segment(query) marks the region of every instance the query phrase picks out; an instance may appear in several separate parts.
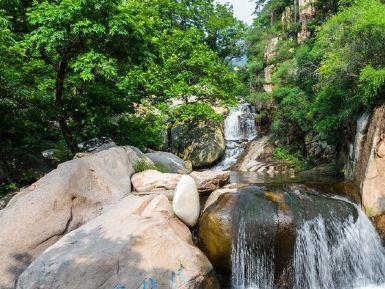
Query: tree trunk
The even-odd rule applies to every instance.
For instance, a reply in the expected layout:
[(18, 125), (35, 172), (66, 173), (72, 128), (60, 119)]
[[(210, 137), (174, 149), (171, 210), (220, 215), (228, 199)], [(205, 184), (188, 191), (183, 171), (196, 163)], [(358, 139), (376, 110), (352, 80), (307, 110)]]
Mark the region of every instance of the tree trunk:
[(76, 154), (78, 151), (78, 147), (74, 139), (71, 131), (67, 124), (67, 119), (64, 107), (63, 100), (64, 81), (65, 79), (68, 63), (66, 59), (63, 59), (59, 64), (57, 72), (56, 86), (55, 93), (55, 104), (58, 116), (58, 120), (60, 128), (66, 143), (72, 154)]

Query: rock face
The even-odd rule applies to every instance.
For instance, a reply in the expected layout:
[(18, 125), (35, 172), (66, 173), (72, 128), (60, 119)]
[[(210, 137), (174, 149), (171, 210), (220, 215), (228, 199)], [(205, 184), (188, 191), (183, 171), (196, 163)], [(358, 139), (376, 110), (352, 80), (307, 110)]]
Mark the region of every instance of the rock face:
[(307, 156), (313, 160), (316, 165), (318, 165), (326, 163), (330, 163), (336, 160), (337, 158), (337, 151), (335, 147), (322, 140), (320, 136), (316, 134), (309, 134), (305, 137)]
[(172, 205), (175, 215), (187, 225), (190, 227), (194, 227), (198, 220), (200, 212), (200, 205), (199, 196), (196, 184), (193, 178), (184, 174), (181, 178), (176, 188), (174, 193)]
[(287, 175), (292, 174), (292, 172), (289, 165), (283, 162), (274, 160), (272, 155), (273, 149), (270, 141), (271, 137), (269, 136), (264, 136), (264, 137), (251, 141), (245, 148), (244, 152), (240, 155), (237, 162), (231, 169), (233, 170), (247, 172), (254, 172), (261, 176), (273, 177), (277, 175)]
[(230, 172), (228, 171), (203, 171), (199, 172), (195, 171), (190, 174), (190, 175), (195, 181), (198, 187), (198, 192), (199, 190), (200, 194), (204, 194), (209, 193), (222, 187), (228, 183), (230, 178)]
[(171, 288), (200, 289), (219, 289), (218, 283), (213, 274), (213, 268), (208, 260), (199, 249), (193, 246), (191, 234), (187, 227), (174, 217), (171, 207), (167, 199), (163, 196), (151, 197), (142, 197), (128, 196), (104, 214), (68, 234), (55, 244), (49, 248), (30, 265), (18, 279), (16, 289), (23, 289), (73, 289), (152, 288), (166, 289)]
[(108, 150), (80, 159), (73, 160), (62, 164), (56, 169), (26, 189), (17, 194), (10, 202), (6, 208), (0, 211), (0, 289), (13, 288), (15, 279), (40, 253), (53, 244), (65, 234), (73, 230), (101, 213), (105, 207), (115, 202), (131, 191), (131, 183), (130, 178), (133, 173), (132, 163), (137, 157), (136, 153), (130, 148), (121, 147)]
[(167, 152), (156, 152), (152, 153), (147, 153), (146, 156), (156, 165), (162, 166), (168, 173), (189, 174), (192, 170), (190, 162), (186, 162), (182, 160), (182, 159), (171, 153)]
[(264, 57), (266, 61), (267, 61), (271, 60), (275, 55), (276, 57), (278, 42), (279, 44), (279, 37), (274, 37), (269, 40), (267, 45), (265, 49)]
[(171, 151), (186, 161), (191, 161), (193, 168), (198, 168), (210, 165), (214, 163), (222, 157), (225, 151), (225, 143), (222, 126), (218, 122), (210, 121), (193, 121), (191, 122), (178, 124), (171, 129)]
[(238, 159), (237, 164), (232, 168), (241, 171), (251, 171), (253, 167), (254, 167), (260, 162), (258, 161), (264, 154), (272, 152), (269, 148), (270, 136), (265, 136), (261, 138), (259, 138), (250, 142), (245, 149), (245, 150), (240, 156)]
[(182, 175), (176, 174), (166, 173), (162, 173), (156, 170), (147, 170), (142, 172), (134, 174), (131, 180), (133, 186), (133, 190), (137, 192), (152, 192), (166, 190), (174, 190), (176, 187)]
[[(279, 37), (274, 37), (269, 40), (267, 45), (265, 49), (264, 57), (266, 62), (268, 62), (274, 58), (276, 56), (277, 52), (277, 48), (279, 41)], [(272, 76), (275, 69), (275, 65), (268, 65), (264, 70), (264, 74), (265, 82), (263, 86), (265, 92), (271, 93), (274, 89), (274, 86), (272, 82)]]
[(268, 93), (272, 93), (274, 90), (274, 85), (272, 82), (272, 77), (275, 69), (275, 65), (268, 65), (264, 70), (264, 74), (265, 82), (263, 86), (264, 91)]
[(308, 23), (309, 21), (314, 19), (315, 15), (316, 12), (314, 8), (314, 4), (316, 0), (300, 0), (298, 1), (299, 11), (299, 16), (301, 24), (301, 30), (298, 34), (298, 43), (304, 43), (305, 40), (310, 37), (310, 32), (308, 29)]
[(383, 156), (383, 151), (385, 139), (385, 103), (375, 108), (375, 109), (368, 123), (365, 135), (362, 138), (360, 148), (354, 148), (359, 151), (358, 158), (355, 162), (354, 177), (359, 183), (361, 188), (362, 204), (365, 209), (366, 213), (369, 217), (374, 217), (379, 216), (385, 213), (385, 159)]
[[(224, 189), (213, 192), (207, 202), (199, 223), (199, 237), (204, 251), (216, 269), (228, 273), (231, 269), (231, 261), (232, 245), (235, 241), (241, 220), (248, 230), (249, 241), (255, 243), (267, 250), (274, 250), (275, 262), (275, 271), (279, 277), (284, 273), (285, 269), (291, 264), (297, 231), (298, 227), (306, 220), (312, 220), (318, 216), (322, 216), (326, 220), (345, 220), (351, 216), (357, 217), (356, 208), (351, 203), (314, 194), (310, 188), (298, 185), (286, 186), (280, 188), (275, 184), (271, 188), (251, 186), (234, 189)], [(335, 216), (335, 212), (339, 213)]]

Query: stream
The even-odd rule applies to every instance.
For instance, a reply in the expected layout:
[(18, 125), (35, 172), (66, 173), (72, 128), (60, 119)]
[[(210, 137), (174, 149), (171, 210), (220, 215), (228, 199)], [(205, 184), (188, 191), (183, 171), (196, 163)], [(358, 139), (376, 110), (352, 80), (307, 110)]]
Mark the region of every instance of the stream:
[[(357, 190), (352, 189), (354, 186), (341, 180), (321, 179), (315, 175), (304, 178), (296, 177), (278, 176), (273, 178), (254, 173), (240, 172), (232, 172), (230, 180), (234, 183), (248, 185), (236, 193), (236, 208), (232, 213), (233, 225), (235, 232), (232, 242), (231, 261), (231, 275), (227, 288), (236, 289), (374, 289), (385, 288), (385, 251), (378, 234), (370, 221), (359, 206), (360, 198)], [(225, 121), (226, 155), (213, 169), (228, 169), (235, 163), (249, 141), (257, 137), (255, 124), (256, 112), (250, 104), (241, 104), (231, 110)]]

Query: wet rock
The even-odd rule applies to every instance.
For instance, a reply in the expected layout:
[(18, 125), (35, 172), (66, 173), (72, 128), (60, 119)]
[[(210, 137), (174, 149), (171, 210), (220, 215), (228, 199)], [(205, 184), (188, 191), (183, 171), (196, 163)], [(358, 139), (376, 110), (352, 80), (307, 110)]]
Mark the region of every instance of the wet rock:
[(190, 175), (195, 181), (198, 187), (198, 190), (202, 196), (203, 195), (209, 193), (224, 186), (224, 185), (228, 184), (230, 177), (230, 172), (228, 171), (203, 171), (199, 172), (195, 171), (190, 174)]
[(212, 165), (222, 157), (225, 151), (225, 142), (222, 128), (220, 122), (210, 121), (194, 121), (187, 123), (182, 123), (178, 124), (171, 129), (171, 151), (186, 161), (191, 161), (193, 168), (198, 168)]
[(200, 219), (199, 224), (199, 238), (202, 249), (213, 265), (218, 270), (225, 272), (230, 272), (231, 264), (231, 251), (232, 241), (234, 237), (233, 222), (233, 214), (235, 207), (236, 199), (232, 193), (217, 193), (218, 195), (216, 201), (211, 202), (211, 205), (207, 206)]
[(175, 215), (187, 225), (190, 227), (194, 227), (198, 220), (200, 212), (200, 205), (199, 196), (196, 184), (193, 178), (184, 174), (180, 179), (174, 193), (172, 205)]
[(16, 289), (49, 289), (53, 288), (70, 289), (80, 288), (84, 289), (141, 288), (157, 288), (162, 289), (175, 288), (198, 289), (219, 289), (218, 283), (213, 274), (213, 268), (208, 260), (201, 251), (192, 244), (191, 234), (187, 227), (175, 218), (171, 207), (168, 201), (164, 196), (150, 197), (142, 197), (128, 196), (105, 213), (65, 236), (59, 241), (48, 249), (29, 266), (18, 279)]
[(377, 217), (372, 217), (372, 221), (384, 245), (385, 243), (385, 213), (384, 215), (376, 216)]
[(203, 211), (205, 211), (208, 207), (216, 202), (220, 196), (224, 194), (228, 194), (237, 193), (238, 191), (237, 189), (241, 187), (234, 187), (230, 186), (227, 188), (219, 189), (212, 192), (206, 201), (204, 206)]
[(140, 192), (151, 192), (163, 190), (174, 190), (176, 187), (182, 175), (178, 174), (166, 173), (162, 173), (156, 170), (147, 170), (142, 172), (134, 174), (131, 180), (133, 188), (133, 191)]
[(147, 153), (146, 156), (156, 165), (160, 166), (165, 169), (163, 170), (166, 172), (170, 173), (185, 174), (189, 174), (192, 170), (190, 162), (186, 162), (182, 160), (182, 159), (171, 153), (167, 152), (153, 152), (151, 153)]
[(202, 248), (215, 268), (223, 272), (231, 272), (231, 253), (232, 244), (236, 244), (241, 221), (244, 225), (246, 237), (245, 242), (249, 244), (258, 244), (258, 250), (267, 254), (274, 256), (276, 279), (277, 283), (281, 282), (285, 271), (291, 263), (293, 254), (297, 230), (306, 220), (311, 220), (321, 215), (326, 221), (345, 220), (352, 216), (356, 219), (357, 215), (356, 208), (351, 203), (315, 194), (313, 190), (300, 185), (273, 185), (266, 187), (251, 186), (235, 189), (223, 189), (213, 192), (207, 201), (199, 223), (199, 237)]
[(73, 230), (102, 213), (105, 207), (119, 200), (126, 194), (131, 191), (131, 183), (130, 178), (133, 173), (132, 162), (138, 157), (134, 151), (125, 147), (120, 147), (100, 152), (87, 157), (66, 162), (58, 166), (58, 168), (19, 193), (11, 200), (6, 208), (0, 211), (0, 254), (1, 258), (0, 267), (0, 288), (13, 288), (15, 280), (22, 271), (42, 252), (57, 241), (65, 234)]

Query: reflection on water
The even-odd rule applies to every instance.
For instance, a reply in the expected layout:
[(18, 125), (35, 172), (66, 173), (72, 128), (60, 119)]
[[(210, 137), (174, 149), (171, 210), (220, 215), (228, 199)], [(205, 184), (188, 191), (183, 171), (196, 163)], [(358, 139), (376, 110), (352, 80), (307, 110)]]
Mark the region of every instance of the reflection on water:
[(344, 180), (333, 176), (321, 175), (317, 174), (295, 175), (296, 176), (288, 175), (278, 175), (272, 176), (265, 174), (261, 174), (253, 172), (248, 172), (232, 171), (230, 175), (230, 183), (255, 184), (266, 184), (273, 183), (277, 184), (292, 183), (331, 183), (340, 182)]
[(281, 175), (271, 176), (264, 174), (260, 174), (253, 172), (246, 172), (232, 171), (230, 175), (230, 183), (235, 184), (250, 184), (273, 188), (281, 188), (287, 185), (297, 185), (299, 189), (306, 186), (306, 189), (313, 189), (316, 194), (322, 193), (331, 196), (342, 196), (359, 205), (361, 204), (361, 199), (358, 186), (353, 182), (331, 176), (311, 174), (291, 176), (289, 175)]

